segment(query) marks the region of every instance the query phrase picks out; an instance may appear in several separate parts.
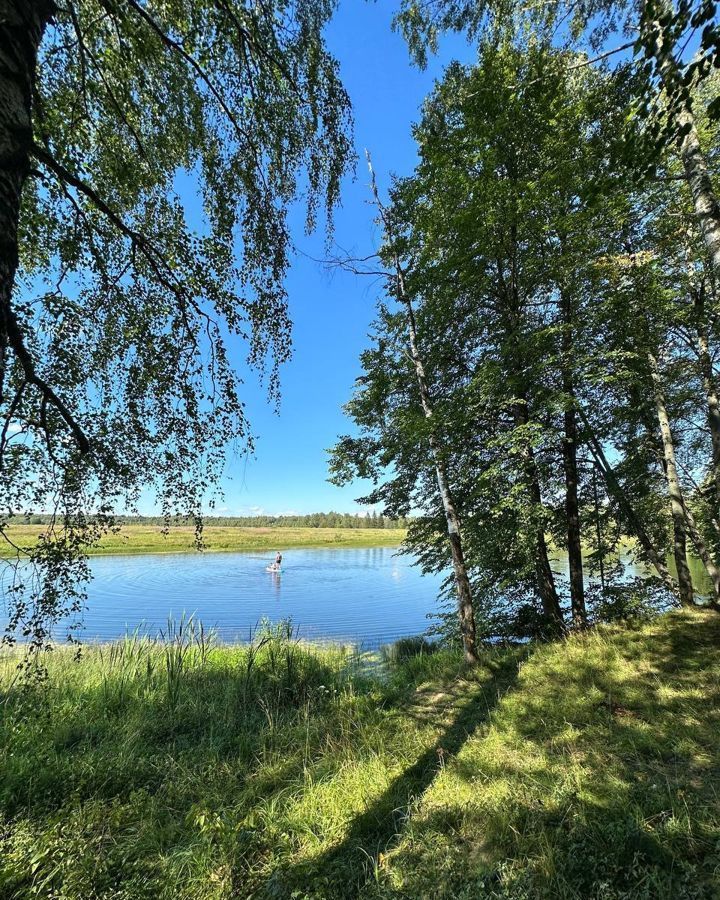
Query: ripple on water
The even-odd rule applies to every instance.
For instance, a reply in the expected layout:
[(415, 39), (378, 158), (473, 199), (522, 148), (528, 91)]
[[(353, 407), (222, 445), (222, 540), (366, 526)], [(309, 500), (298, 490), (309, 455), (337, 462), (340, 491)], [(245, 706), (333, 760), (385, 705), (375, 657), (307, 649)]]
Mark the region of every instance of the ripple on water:
[(428, 623), (427, 614), (435, 611), (440, 578), (423, 576), (407, 557), (398, 556), (395, 548), (379, 548), (291, 550), (284, 554), (282, 574), (277, 575), (264, 570), (274, 555), (242, 552), (95, 557), (91, 562), (94, 578), (89, 587), (88, 607), (84, 617), (84, 639), (111, 639), (139, 627), (156, 634), (170, 616), (193, 615), (207, 626), (215, 627), (224, 640), (246, 639), (259, 621), (265, 617), (273, 621), (290, 618), (301, 635), (322, 639), (348, 640), (370, 646), (426, 630)]

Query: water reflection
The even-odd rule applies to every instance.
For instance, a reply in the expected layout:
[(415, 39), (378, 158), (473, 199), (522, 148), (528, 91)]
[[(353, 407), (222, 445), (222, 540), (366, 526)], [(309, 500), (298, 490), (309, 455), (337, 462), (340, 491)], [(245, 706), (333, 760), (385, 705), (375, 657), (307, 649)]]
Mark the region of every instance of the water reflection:
[[(195, 615), (209, 627), (215, 627), (226, 640), (246, 639), (263, 617), (275, 621), (290, 617), (302, 636), (358, 642), (370, 647), (408, 635), (422, 633), (428, 626), (428, 616), (438, 611), (437, 597), (442, 576), (425, 576), (394, 548), (383, 548), (290, 550), (284, 554), (282, 573), (265, 570), (272, 559), (261, 553), (171, 554), (160, 556), (97, 557), (91, 561), (94, 579), (89, 588), (89, 603), (84, 618), (83, 640), (110, 639), (141, 626), (154, 635), (170, 616)], [(690, 559), (690, 569), (698, 593), (709, 594), (711, 585), (700, 560)], [(627, 577), (646, 575), (648, 570), (628, 553), (623, 555)], [(557, 554), (552, 567), (566, 584), (567, 558)]]
[(268, 573), (272, 583), (275, 593), (276, 598), (279, 602), (281, 593), (281, 573), (277, 572)]
[(282, 573), (266, 571), (271, 559), (259, 553), (175, 554), (160, 556), (97, 557), (90, 562), (95, 577), (89, 588), (88, 608), (84, 616), (84, 639), (110, 639), (142, 625), (151, 634), (164, 625), (168, 616), (195, 615), (227, 640), (246, 639), (260, 620), (266, 617), (273, 621), (291, 617), (301, 636), (358, 642), (368, 647), (426, 630), (428, 614), (435, 611), (440, 578), (423, 576), (407, 557), (399, 556), (395, 548), (383, 548), (290, 550), (284, 553)]

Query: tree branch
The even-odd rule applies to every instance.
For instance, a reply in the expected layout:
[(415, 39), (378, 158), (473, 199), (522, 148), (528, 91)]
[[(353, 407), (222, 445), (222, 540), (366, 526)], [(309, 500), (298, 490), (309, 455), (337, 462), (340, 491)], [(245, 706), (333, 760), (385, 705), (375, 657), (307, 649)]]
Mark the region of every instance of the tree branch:
[(604, 52), (593, 58), (568, 66), (567, 70), (571, 71), (582, 68), (603, 60), (611, 56), (635, 46), (636, 41), (630, 41), (620, 46)]
[(264, 185), (265, 183), (264, 173), (260, 164), (257, 147), (252, 138), (239, 122), (222, 95), (206, 71), (185, 48), (182, 43), (170, 37), (149, 13), (135, 0), (126, 0), (130, 7), (143, 19), (166, 47), (177, 54), (187, 63), (206, 86), (235, 130), (248, 144), (252, 149), (255, 156), (256, 168)]
[(63, 401), (49, 384), (37, 373), (32, 357), (27, 349), (16, 315), (9, 302), (5, 301), (3, 305), (2, 314), (6, 333), (8, 337), (8, 342), (20, 364), (23, 370), (26, 381), (39, 389), (45, 402), (49, 401), (55, 408), (72, 432), (79, 450), (84, 455), (90, 451), (90, 443), (83, 430)]
[[(128, 226), (125, 222), (90, 185), (71, 172), (54, 158), (48, 150), (34, 144), (30, 147), (32, 154), (52, 171), (62, 182), (71, 186), (90, 200), (93, 205), (108, 218), (117, 229), (131, 241), (132, 245), (140, 250), (152, 269), (160, 284), (172, 293), (177, 299), (188, 335), (197, 349), (197, 342), (187, 317), (188, 298), (179, 283), (172, 284), (174, 277), (171, 268), (162, 255), (147, 239), (144, 235)], [(191, 304), (198, 314), (208, 318), (207, 314), (203, 313), (196, 304)]]

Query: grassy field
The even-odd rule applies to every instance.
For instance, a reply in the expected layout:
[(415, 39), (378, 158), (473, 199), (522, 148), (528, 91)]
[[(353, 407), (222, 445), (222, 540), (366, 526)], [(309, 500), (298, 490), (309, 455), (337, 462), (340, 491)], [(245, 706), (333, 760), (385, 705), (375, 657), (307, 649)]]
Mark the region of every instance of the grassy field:
[(14, 659), (0, 661), (3, 697), (0, 744), (0, 896), (7, 898), (228, 900), (232, 898), (374, 898), (453, 898), (599, 898), (713, 898), (720, 893), (720, 615), (677, 612), (639, 628), (603, 628), (565, 642), (489, 653), (471, 674), (450, 651), (427, 653), (374, 668), (341, 648), (308, 648), (269, 632), (250, 647), (212, 647), (198, 632), (177, 634), (166, 646), (135, 641), (85, 649), (79, 663), (65, 650), (52, 653), (45, 684), (13, 689)]
[[(388, 529), (286, 528), (282, 527), (264, 528), (207, 526), (203, 531), (206, 550), (212, 551), (257, 550), (275, 551), (292, 548), (397, 546), (405, 538), (405, 529)], [(194, 531), (193, 527), (173, 526), (165, 535), (159, 526), (143, 525), (125, 525), (118, 533), (105, 536), (97, 548), (92, 549), (92, 554), (136, 554), (182, 552), (194, 551)], [(7, 528), (8, 535), (15, 544), (22, 546), (32, 546), (46, 529), (43, 525), (12, 525)], [(12, 548), (0, 543), (0, 555), (11, 555)]]

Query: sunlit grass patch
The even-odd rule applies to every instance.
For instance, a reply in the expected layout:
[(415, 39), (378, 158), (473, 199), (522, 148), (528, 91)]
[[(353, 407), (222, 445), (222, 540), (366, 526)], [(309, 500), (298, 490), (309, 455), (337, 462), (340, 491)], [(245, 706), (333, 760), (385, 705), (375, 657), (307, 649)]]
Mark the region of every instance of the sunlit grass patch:
[(15, 661), (6, 654), (0, 661), (0, 772), (0, 897), (17, 898), (260, 898), (433, 897), (701, 898), (717, 896), (720, 863), (720, 616), (678, 613), (637, 629), (605, 628), (558, 643), (494, 651), (473, 672), (451, 651), (420, 652), (371, 663), (348, 648), (302, 645), (281, 629), (259, 632), (251, 646), (224, 646), (185, 623), (162, 643), (139, 638), (85, 649), (79, 662), (64, 650), (49, 654), (46, 683), (12, 687)]
[[(718, 752), (720, 681), (720, 619), (711, 614), (674, 614), (640, 630), (603, 629), (537, 650), (522, 669), (514, 689), (501, 700), (486, 731), (478, 730), (427, 792), (420, 810), (395, 850), (386, 880), (387, 891), (400, 890), (412, 896), (434, 883), (440, 897), (477, 897), (479, 891), (502, 897), (712, 897), (720, 891), (720, 759)], [(450, 873), (442, 885), (433, 880), (435, 868)], [(454, 815), (453, 841), (448, 843), (447, 830), (451, 811)]]

